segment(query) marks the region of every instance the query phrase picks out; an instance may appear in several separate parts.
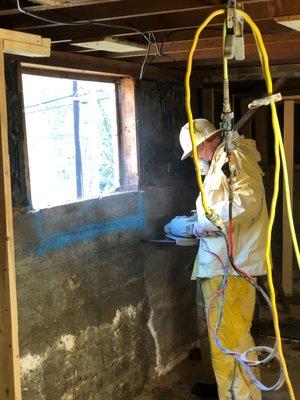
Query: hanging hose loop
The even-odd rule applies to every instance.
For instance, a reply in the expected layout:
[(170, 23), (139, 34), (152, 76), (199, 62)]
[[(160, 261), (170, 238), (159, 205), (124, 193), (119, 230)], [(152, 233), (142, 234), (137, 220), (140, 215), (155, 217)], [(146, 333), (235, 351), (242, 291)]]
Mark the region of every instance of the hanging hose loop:
[[(298, 264), (300, 267), (300, 254), (293, 221), (287, 170), (283, 142), (274, 99), (270, 99), (270, 103), (272, 114), (272, 120), (274, 132), (274, 144), (276, 164), (274, 182), (274, 191), (270, 213), (270, 220), (268, 228), (266, 255), (266, 259), (268, 279), (276, 337), (276, 343), (279, 357), (291, 400), (295, 400), (295, 396), (288, 372), (283, 353), (281, 339), (278, 314), (276, 306), (276, 296), (272, 277), (271, 254), (271, 241), (272, 229), (274, 221), (279, 188), (280, 165), (282, 158), (283, 167), (284, 183), (286, 191), (288, 214), (293, 241)], [(212, 19), (219, 15), (225, 14), (225, 10), (221, 9), (210, 14), (197, 30), (193, 42), (188, 59), (185, 81), (185, 86), (186, 94), (185, 101), (189, 124), (190, 133), (193, 149), (193, 158), (196, 170), (197, 179), (201, 194), (202, 204), (206, 214), (210, 216), (213, 212), (208, 205), (202, 181), (197, 155), (197, 149), (193, 124), (193, 116), (191, 108), (191, 101), (190, 80), (192, 65), (193, 55), (195, 51), (200, 33)], [(236, 14), (248, 23), (251, 27), (258, 50), (259, 57), (261, 62), (269, 96), (273, 96), (273, 87), (268, 60), (268, 56), (259, 30), (257, 26), (248, 14), (239, 9), (235, 9)], [(250, 374), (250, 366), (248, 371)], [(227, 63), (227, 58), (224, 63)]]
[[(220, 9), (210, 14), (205, 20), (198, 28), (195, 34), (191, 48), (188, 56), (186, 73), (185, 80), (185, 102), (186, 110), (188, 118), (190, 135), (192, 146), (193, 151), (192, 151), (194, 166), (195, 164), (196, 175), (198, 184), (201, 194), (201, 199), (204, 210), (208, 218), (213, 212), (207, 202), (207, 198), (204, 189), (201, 175), (200, 166), (198, 160), (193, 120), (193, 115), (191, 107), (191, 100), (190, 79), (192, 70), (193, 56), (196, 49), (198, 43), (199, 37), (204, 28), (208, 25), (211, 20), (218, 16), (226, 14), (224, 9)], [(224, 230), (224, 224), (221, 229)]]
[[(291, 400), (296, 400), (293, 387), (289, 375), (285, 359), (283, 353), (278, 313), (276, 306), (276, 297), (272, 275), (271, 248), (271, 244), (272, 230), (275, 218), (276, 208), (279, 191), (279, 186), (281, 159), (283, 164), (284, 186), (289, 190), (286, 194), (287, 206), (289, 209), (288, 215), (293, 242), (298, 264), (300, 267), (300, 257), (299, 248), (295, 232), (291, 206), (287, 168), (280, 126), (275, 103), (272, 98), (270, 102), (272, 117), (272, 122), (274, 134), (275, 167), (274, 180), (274, 191), (271, 205), (269, 222), (267, 233), (266, 259), (268, 282), (273, 312), (273, 321), (278, 349), (278, 353), (282, 366), (287, 386)], [(241, 10), (235, 10), (251, 27), (255, 40), (265, 79), (268, 92), (270, 96), (273, 95), (273, 87), (268, 57), (259, 28), (248, 14)]]

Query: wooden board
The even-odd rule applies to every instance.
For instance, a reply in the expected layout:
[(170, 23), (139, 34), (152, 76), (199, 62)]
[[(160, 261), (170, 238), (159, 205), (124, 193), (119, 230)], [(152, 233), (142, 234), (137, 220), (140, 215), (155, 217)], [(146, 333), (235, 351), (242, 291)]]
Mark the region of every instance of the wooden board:
[(4, 53), (16, 54), (20, 54), (28, 56), (50, 56), (50, 40), (38, 36), (0, 29), (0, 400), (21, 400), (20, 355), (19, 357), (18, 326), (17, 293), (16, 286), (13, 221), (10, 166), (8, 138), (5, 72)]
[[(285, 190), (283, 196), (283, 216), (282, 227), (283, 233), (282, 256), (282, 286), (286, 296), (292, 296), (293, 290), (292, 286), (293, 280), (293, 248), (288, 219), (285, 198)], [(286, 154), (291, 196), (293, 193), (293, 179), (294, 157), (294, 100), (286, 100), (284, 103), (284, 145)]]
[(19, 361), (18, 326), (17, 309), (16, 280), (15, 275), (14, 244), (10, 172), (7, 124), (6, 94), (4, 70), (4, 48), (3, 40), (0, 41), (0, 249), (0, 338), (0, 400), (21, 400), (21, 394), (20, 372)]
[(4, 52), (6, 53), (34, 57), (49, 57), (50, 55), (50, 46), (51, 42), (50, 39), (45, 39), (42, 43), (37, 45), (29, 43), (12, 40), (6, 40), (6, 39), (2, 42), (4, 42)]
[[(89, 1), (91, 0), (35, 0), (32, 2), (39, 4), (51, 6), (59, 6), (63, 5), (67, 6), (72, 5), (81, 5), (97, 3), (103, 3), (103, 1), (99, 0)], [(108, 2), (110, 1), (105, 1)], [(114, 0), (110, 0), (112, 1)]]

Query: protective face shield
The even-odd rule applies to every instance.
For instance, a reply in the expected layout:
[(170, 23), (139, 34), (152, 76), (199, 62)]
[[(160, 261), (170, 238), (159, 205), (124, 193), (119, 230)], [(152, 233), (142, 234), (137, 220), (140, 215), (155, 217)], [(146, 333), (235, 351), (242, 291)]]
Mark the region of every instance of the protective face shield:
[[(198, 146), (202, 143), (207, 140), (212, 136), (216, 134), (219, 130), (215, 128), (213, 124), (211, 124), (208, 120), (204, 119), (195, 119), (193, 123), (194, 123), (194, 130), (195, 134), (196, 146)], [(189, 125), (187, 122), (182, 128), (180, 132), (179, 138), (181, 146), (183, 150), (183, 154), (181, 160), (183, 160), (190, 156), (192, 152), (192, 145), (190, 137), (189, 129)]]

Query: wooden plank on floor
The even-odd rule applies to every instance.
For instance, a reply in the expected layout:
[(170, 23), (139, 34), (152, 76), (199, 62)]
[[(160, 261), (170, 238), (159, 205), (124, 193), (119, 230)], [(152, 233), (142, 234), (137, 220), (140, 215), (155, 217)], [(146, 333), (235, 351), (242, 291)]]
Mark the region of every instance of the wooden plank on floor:
[(21, 388), (19, 358), (18, 329), (17, 304), (16, 284), (14, 250), (13, 217), (12, 212), (11, 184), (8, 139), (7, 113), (6, 102), (6, 94), (4, 68), (4, 42), (2, 39), (0, 42), (0, 328), (0, 400), (21, 400)]
[[(282, 286), (286, 296), (292, 296), (293, 292), (292, 283), (293, 285), (293, 246), (290, 232), (285, 199), (285, 190), (283, 193), (283, 201), (282, 230), (283, 234), (282, 255)], [(286, 100), (284, 103), (284, 145), (286, 154), (287, 166), (289, 175), (290, 191), (293, 194), (293, 180), (294, 158), (294, 100)], [(293, 195), (292, 197), (293, 202)]]

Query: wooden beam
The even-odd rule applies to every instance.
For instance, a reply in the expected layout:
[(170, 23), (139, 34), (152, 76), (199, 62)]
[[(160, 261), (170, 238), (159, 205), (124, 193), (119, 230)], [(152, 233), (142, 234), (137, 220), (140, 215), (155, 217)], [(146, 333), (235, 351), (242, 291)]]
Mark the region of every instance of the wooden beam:
[[(248, 109), (248, 110), (235, 125), (235, 129), (238, 130), (242, 129), (244, 125), (245, 125), (252, 119), (255, 114), (259, 109), (259, 106), (258, 108), (250, 109)], [(288, 80), (288, 78), (280, 78), (274, 83), (273, 88), (273, 93), (275, 93), (281, 89), (286, 83)], [(269, 93), (265, 92), (262, 97), (265, 97), (269, 95), (267, 94)]]
[[(41, 11), (45, 11), (51, 9), (59, 9), (68, 7), (68, 8), (76, 6), (78, 6), (78, 3), (82, 1), (78, 0), (78, 2), (70, 3), (66, 6), (65, 2), (61, 2), (57, 1), (55, 5), (51, 5), (45, 4), (28, 6), (24, 7), (24, 10), (35, 13), (36, 12), (40, 13)], [(18, 8), (13, 7), (15, 6), (15, 1), (12, 1), (13, 4), (12, 8), (10, 8), (0, 9), (0, 15), (4, 16), (7, 15), (16, 15), (20, 13), (18, 9)], [(102, 4), (114, 2), (120, 2), (125, 0), (82, 0), (84, 1), (84, 5), (95, 4)]]
[[(285, 198), (285, 190), (283, 190), (283, 203), (282, 226), (283, 241), (282, 246), (282, 286), (286, 296), (292, 296), (293, 292), (293, 247), (292, 238), (290, 232), (289, 223), (287, 213), (287, 208)], [(284, 100), (284, 144), (286, 156), (289, 179), (291, 198), (293, 204), (293, 183), (294, 161), (294, 100)]]
[(20, 372), (19, 359), (18, 326), (17, 307), (16, 282), (14, 252), (14, 241), (10, 174), (9, 151), (8, 146), (6, 96), (4, 64), (4, 41), (0, 38), (0, 245), (1, 249), (0, 254), (0, 358), (0, 398), (4, 400), (21, 400), (21, 394)]
[[(300, 56), (300, 32), (291, 32), (286, 34), (282, 34), (264, 35), (263, 37), (267, 52), (270, 60), (288, 60), (289, 62), (293, 62), (293, 60), (299, 60)], [(207, 59), (212, 60), (217, 59), (222, 61), (222, 55), (223, 49), (221, 45), (221, 38), (206, 38), (199, 41), (199, 45), (194, 54), (194, 60), (203, 60)], [(178, 43), (178, 48), (176, 48), (176, 43), (173, 44), (174, 51), (171, 51), (171, 44), (168, 45), (167, 49), (170, 56), (177, 61), (186, 60), (190, 45), (189, 41), (182, 43)], [(247, 35), (245, 38), (245, 47), (246, 59), (247, 61), (254, 60), (258, 60), (258, 55), (256, 46), (251, 35)], [(172, 60), (164, 57), (156, 57), (155, 64), (163, 62), (163, 63), (172, 62)]]
[(274, 6), (275, 16), (277, 17), (289, 15), (293, 15), (300, 14), (300, 5), (299, 1), (291, 0), (277, 0), (275, 1), (274, 2)]
[(120, 128), (122, 133), (120, 137), (121, 139), (121, 148), (120, 155), (122, 168), (121, 169), (121, 178), (122, 186), (127, 190), (137, 189), (138, 185), (139, 170), (137, 150), (136, 124), (135, 103), (135, 81), (131, 78), (123, 78), (120, 82), (118, 95), (120, 114), (121, 114), (120, 123)]
[[(59, 1), (55, 0), (33, 0), (33, 2), (40, 4), (51, 6), (54, 6), (59, 5)], [(66, 4), (66, 2), (62, 0), (61, 3)]]
[[(108, 23), (113, 25), (132, 26), (144, 32), (156, 32), (189, 27), (195, 27), (212, 12), (225, 6), (204, 4), (196, 0), (152, 0), (149, 4), (149, 0), (128, 0), (120, 3), (108, 3), (100, 7), (96, 4), (84, 7), (75, 7), (68, 9), (67, 17), (57, 15), (57, 12), (49, 10), (39, 14), (47, 18), (62, 21), (80, 21), (82, 22), (92, 20), (101, 23)], [(48, 32), (58, 29), (58, 33), (62, 32), (63, 25), (59, 24), (53, 24), (35, 19), (30, 18), (22, 14), (17, 15), (1, 17), (0, 22), (1, 26), (25, 31), (30, 30), (43, 29), (43, 35), (48, 37)], [(274, 13), (273, 0), (265, 0), (262, 2), (251, 0), (245, 3), (245, 11), (254, 16), (255, 21), (270, 19), (274, 18)], [(119, 28), (114, 28), (105, 27), (106, 35), (136, 35), (137, 33), (129, 29)], [(222, 23), (223, 15), (213, 20)], [(280, 26), (274, 22), (275, 26)]]
[[(262, 70), (260, 66), (254, 66), (250, 67), (246, 66), (230, 66), (229, 69), (230, 82), (249, 81), (253, 81), (264, 80)], [(291, 78), (300, 78), (300, 63), (293, 63), (289, 64), (285, 64), (271, 65), (270, 67), (272, 78), (275, 79), (287, 77)], [(202, 69), (194, 72), (193, 75), (198, 82), (201, 82), (202, 85), (207, 85), (219, 83), (223, 83), (223, 74), (221, 68)]]
[(20, 358), (19, 354), (17, 298), (15, 267), (14, 244), (13, 217), (12, 208), (11, 185), (7, 117), (6, 94), (4, 56), (5, 52), (17, 54), (19, 53), (28, 55), (32, 49), (33, 51), (32, 55), (36, 56), (38, 49), (41, 51), (40, 55), (45, 57), (45, 49), (48, 44), (48, 52), (50, 55), (50, 41), (45, 41), (40, 37), (0, 29), (0, 328), (0, 400), (21, 400)]
[[(222, 51), (222, 40), (220, 36), (219, 38), (213, 37), (203, 37), (198, 43), (198, 48), (196, 51), (195, 59), (199, 58), (200, 59), (206, 58), (215, 52), (219, 56)], [(298, 40), (300, 43), (300, 32), (296, 32), (290, 31), (291, 32), (268, 34), (263, 35), (264, 42), (267, 47), (278, 45), (278, 46), (282, 46), (288, 43), (292, 43), (297, 45)], [(167, 55), (173, 56), (179, 53), (186, 53), (185, 60), (194, 40), (178, 40), (176, 41), (168, 41), (163, 44), (163, 53)], [(138, 52), (124, 53), (106, 53), (106, 57), (111, 58), (126, 58), (130, 57), (132, 59), (145, 56), (145, 51), (136, 51)], [(244, 39), (247, 53), (252, 52), (252, 46), (255, 50), (253, 34), (245, 34)], [(83, 52), (92, 51), (77, 46), (75, 42), (71, 47), (77, 50), (76, 52)], [(155, 55), (157, 52), (156, 47), (154, 44), (150, 46), (149, 55)], [(159, 48), (162, 43), (158, 43)]]
[(5, 53), (20, 55), (27, 56), (45, 57), (49, 57), (50, 55), (50, 45), (51, 41), (47, 39), (46, 38), (42, 45), (37, 45), (20, 42), (19, 42), (12, 40), (4, 40), (3, 43)]
[(25, 56), (29, 55), (30, 56), (46, 57), (50, 56), (50, 49), (51, 43), (50, 39), (45, 39), (38, 35), (36, 35), (20, 32), (3, 29), (0, 29), (0, 37), (3, 42), (3, 52), (10, 54), (21, 54)]
[[(126, 61), (114, 60), (83, 55), (79, 54), (59, 52), (53, 51), (48, 59), (32, 59), (17, 57), (18, 61), (29, 63), (33, 65), (43, 66), (51, 68), (78, 70), (89, 72), (95, 71), (99, 73), (115, 74), (121, 76), (131, 76), (135, 78), (139, 78), (141, 65), (137, 63), (131, 63)], [(150, 65), (146, 70), (144, 76), (145, 78), (178, 83), (182, 83), (184, 78), (184, 72)]]

